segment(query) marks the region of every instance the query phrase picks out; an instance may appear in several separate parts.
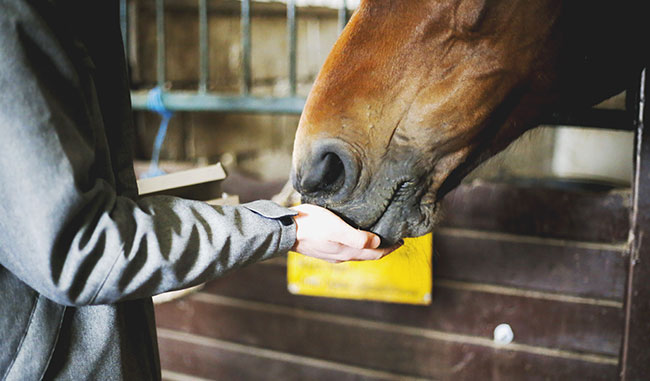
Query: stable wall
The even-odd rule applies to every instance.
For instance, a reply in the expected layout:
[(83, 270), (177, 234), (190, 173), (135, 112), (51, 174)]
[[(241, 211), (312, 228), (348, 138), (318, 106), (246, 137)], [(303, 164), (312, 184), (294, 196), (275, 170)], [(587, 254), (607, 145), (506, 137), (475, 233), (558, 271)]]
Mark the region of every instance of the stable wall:
[[(463, 184), (445, 199), (446, 218), (434, 236), (434, 273), (432, 306), (417, 306), (297, 296), (287, 292), (285, 259), (281, 258), (250, 266), (207, 284), (203, 291), (183, 300), (156, 307), (161, 356), (166, 380), (180, 380), (179, 374), (215, 380), (401, 380), (429, 379), (458, 380), (607, 380), (617, 379), (618, 356), (622, 341), (623, 311), (629, 219), (629, 190), (593, 191), (498, 183)], [(514, 341), (506, 346), (493, 343), (493, 329), (504, 322), (514, 330)]]
[[(627, 262), (630, 194), (626, 188), (589, 190), (497, 181), (524, 177), (540, 179), (573, 172), (555, 163), (560, 151), (558, 140), (566, 141), (556, 129), (535, 130), (518, 145), (477, 171), (473, 177), (492, 181), (468, 181), (445, 199), (446, 218), (435, 237), (433, 306), (422, 307), (293, 296), (286, 291), (285, 267), (283, 258), (242, 269), (209, 284), (199, 295), (157, 307), (161, 357), (165, 379), (300, 379), (346, 380), (403, 379), (498, 380), (521, 379), (616, 379), (623, 324), (623, 296)], [(245, 115), (206, 113), (178, 113), (172, 121), (162, 157), (167, 159), (210, 162), (225, 158), (266, 175), (286, 177), (297, 116)], [(286, 28), (283, 4), (253, 4), (253, 93), (260, 95), (287, 95)], [(172, 89), (194, 89), (199, 75), (195, 2), (170, 0), (167, 16), (168, 56), (167, 76)], [(239, 86), (239, 21), (237, 1), (210, 2), (211, 90), (236, 93)], [(336, 9), (299, 10), (298, 35), (299, 93), (305, 95), (337, 33)], [(133, 23), (131, 64), (136, 87), (149, 88), (155, 86), (155, 51), (152, 2), (134, 2), (138, 12)], [(137, 113), (140, 157), (148, 157), (158, 118), (148, 113)], [(506, 347), (492, 344), (493, 329), (500, 323), (509, 323), (514, 331), (514, 342)], [(625, 142), (617, 161), (631, 163), (631, 151)], [(604, 156), (602, 146), (576, 153)], [(580, 151), (583, 141), (579, 136), (569, 147)], [(617, 169), (622, 179), (630, 177), (624, 170)]]

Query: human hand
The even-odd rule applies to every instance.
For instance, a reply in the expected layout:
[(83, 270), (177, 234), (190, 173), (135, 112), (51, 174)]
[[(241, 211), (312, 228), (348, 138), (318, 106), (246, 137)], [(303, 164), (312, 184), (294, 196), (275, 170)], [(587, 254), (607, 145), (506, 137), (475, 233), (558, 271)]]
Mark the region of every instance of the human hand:
[(303, 204), (292, 208), (299, 213), (294, 218), (297, 229), (297, 238), (292, 250), (308, 256), (334, 263), (349, 261), (374, 260), (379, 259), (398, 248), (401, 244), (388, 248), (378, 248), (381, 242), (380, 237), (372, 233), (353, 228), (333, 213), (326, 209), (315, 205)]

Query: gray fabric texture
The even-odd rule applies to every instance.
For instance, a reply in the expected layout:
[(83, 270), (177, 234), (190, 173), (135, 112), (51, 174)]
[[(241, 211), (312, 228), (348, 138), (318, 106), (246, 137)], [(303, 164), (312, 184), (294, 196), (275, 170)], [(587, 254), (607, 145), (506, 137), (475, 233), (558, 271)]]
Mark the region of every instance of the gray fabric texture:
[(295, 242), (294, 212), (265, 200), (237, 207), (214, 207), (201, 202), (163, 196), (138, 198), (132, 163), (133, 130), (125, 62), (119, 30), (117, 1), (43, 0), (0, 0), (0, 204), (0, 380), (60, 379), (144, 380), (160, 378), (151, 295), (208, 281), (232, 269), (286, 252)]

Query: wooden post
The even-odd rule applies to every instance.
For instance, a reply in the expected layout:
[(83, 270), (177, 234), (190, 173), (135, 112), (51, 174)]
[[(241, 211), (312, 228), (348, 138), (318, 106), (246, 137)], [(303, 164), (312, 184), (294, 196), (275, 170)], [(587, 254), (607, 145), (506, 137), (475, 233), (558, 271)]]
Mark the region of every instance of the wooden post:
[(650, 131), (644, 131), (644, 121), (648, 120), (648, 109), (644, 107), (649, 88), (646, 68), (641, 75), (640, 88), (635, 98), (637, 104), (635, 117), (637, 117), (635, 143), (635, 175), (633, 183), (633, 193), (631, 223), (631, 231), (628, 281), (626, 293), (625, 318), (625, 324), (620, 366), (622, 380), (641, 380), (650, 378)]

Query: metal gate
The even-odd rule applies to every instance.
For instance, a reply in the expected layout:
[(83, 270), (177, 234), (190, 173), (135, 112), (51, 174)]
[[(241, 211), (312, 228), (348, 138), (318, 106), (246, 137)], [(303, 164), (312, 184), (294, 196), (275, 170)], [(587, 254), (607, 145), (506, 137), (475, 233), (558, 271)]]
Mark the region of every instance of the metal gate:
[[(240, 24), (242, 53), (241, 60), (240, 96), (228, 96), (208, 91), (209, 76), (208, 37), (208, 7), (207, 0), (198, 0), (198, 8), (199, 32), (197, 37), (199, 41), (199, 78), (197, 91), (183, 91), (165, 90), (166, 77), (165, 40), (165, 0), (155, 0), (156, 30), (156, 61), (157, 85), (162, 91), (162, 98), (165, 108), (172, 111), (197, 111), (301, 114), (306, 99), (297, 96), (296, 56), (297, 36), (296, 22), (297, 14), (295, 0), (287, 0), (287, 38), (289, 70), (288, 76), (290, 92), (286, 97), (257, 97), (251, 95), (252, 80), (251, 57), (251, 0), (241, 0), (241, 20)], [(120, 15), (122, 35), (124, 39), (125, 51), (128, 55), (128, 27), (127, 0), (120, 0)], [(132, 102), (134, 110), (151, 110), (147, 104), (148, 90), (131, 91)], [(347, 22), (349, 12), (346, 0), (340, 0), (341, 4), (338, 10), (338, 18), (339, 30), (342, 30)]]

